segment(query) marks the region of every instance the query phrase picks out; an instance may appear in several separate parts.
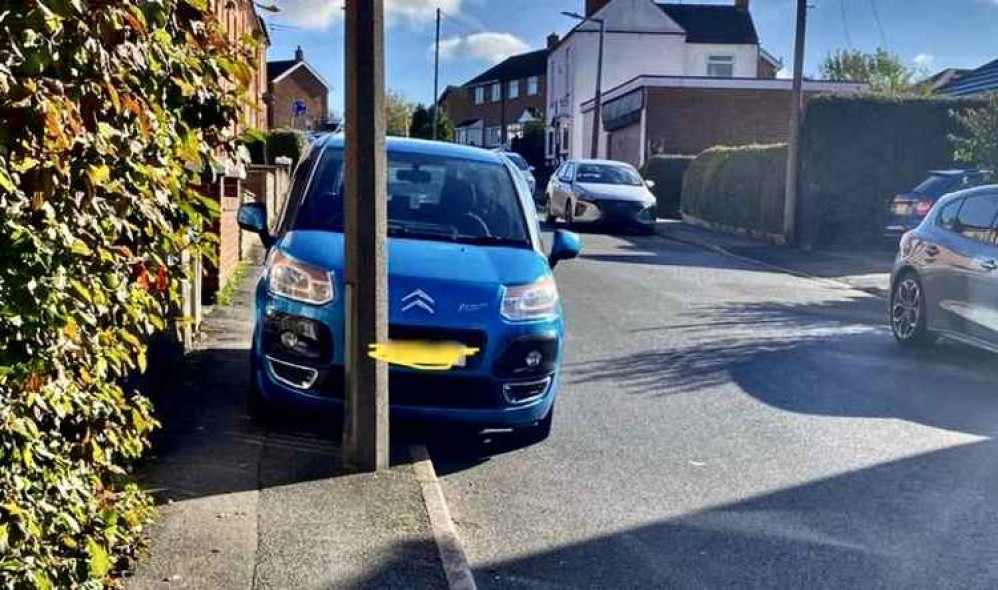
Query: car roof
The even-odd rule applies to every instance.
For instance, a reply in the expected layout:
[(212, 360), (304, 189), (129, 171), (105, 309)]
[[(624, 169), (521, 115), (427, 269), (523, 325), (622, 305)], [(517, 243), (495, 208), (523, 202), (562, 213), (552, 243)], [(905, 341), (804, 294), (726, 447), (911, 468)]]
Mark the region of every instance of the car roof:
[[(401, 153), (421, 154), (462, 159), (490, 163), (502, 163), (502, 160), (498, 154), (489, 150), (447, 142), (397, 137), (386, 137), (386, 146), (389, 151)], [(345, 143), (344, 134), (337, 133), (326, 135), (316, 140), (316, 147), (343, 148)]]
[(933, 170), (929, 172), (930, 175), (939, 176), (954, 176), (977, 175), (983, 174), (984, 170), (974, 169), (948, 169), (944, 170)]
[(980, 194), (998, 194), (998, 184), (990, 184), (966, 189), (946, 194), (937, 201), (937, 203), (942, 204), (958, 199), (971, 196), (976, 196)]
[(606, 165), (613, 166), (620, 166), (631, 167), (631, 165), (625, 162), (602, 159), (577, 159), (572, 161), (577, 165), (582, 164)]

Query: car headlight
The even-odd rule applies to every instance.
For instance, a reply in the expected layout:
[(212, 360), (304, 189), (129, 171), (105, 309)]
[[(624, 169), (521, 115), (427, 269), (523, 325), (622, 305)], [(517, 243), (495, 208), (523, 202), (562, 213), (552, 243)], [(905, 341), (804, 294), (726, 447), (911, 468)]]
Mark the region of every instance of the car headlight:
[(310, 304), (321, 305), (333, 301), (335, 294), (333, 273), (312, 265), (297, 260), (276, 250), (269, 266), (268, 289), (270, 294)]
[(553, 278), (548, 276), (528, 285), (504, 287), (501, 311), (501, 316), (510, 321), (521, 321), (541, 319), (552, 317), (556, 314), (559, 298), (558, 292)]

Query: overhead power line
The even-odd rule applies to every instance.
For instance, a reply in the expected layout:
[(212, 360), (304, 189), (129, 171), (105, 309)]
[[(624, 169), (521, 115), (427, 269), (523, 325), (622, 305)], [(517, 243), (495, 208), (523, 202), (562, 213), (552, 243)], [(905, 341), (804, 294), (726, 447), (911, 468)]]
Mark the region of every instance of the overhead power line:
[(854, 49), (854, 46), (850, 32), (845, 4), (846, 0), (839, 0), (840, 6), (842, 27), (847, 45), (850, 49)]
[(889, 50), (889, 45), (879, 12), (877, 0), (870, 0), (873, 16), (880, 35), (881, 41), (885, 50)]

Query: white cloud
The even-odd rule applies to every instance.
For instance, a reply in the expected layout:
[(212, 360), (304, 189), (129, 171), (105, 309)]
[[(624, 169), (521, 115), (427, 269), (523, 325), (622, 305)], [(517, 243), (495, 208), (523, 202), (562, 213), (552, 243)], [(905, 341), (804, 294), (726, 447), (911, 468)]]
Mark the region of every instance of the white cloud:
[(453, 37), (441, 40), (440, 48), (441, 58), (447, 60), (468, 59), (478, 61), (484, 61), (494, 64), (502, 61), (509, 57), (529, 50), (529, 45), (517, 37), (509, 33), (487, 32), (480, 32), (464, 37)]
[[(344, 0), (278, 0), (277, 5), (280, 11), (276, 16), (276, 22), (304, 29), (317, 30), (324, 30), (342, 20)], [(461, 13), (462, 0), (385, 0), (386, 23), (390, 26), (399, 23), (427, 24), (435, 20), (435, 12), (438, 7), (446, 13), (454, 15)]]
[(932, 69), (935, 65), (936, 59), (933, 55), (925, 53), (920, 53), (913, 58), (913, 62), (915, 66), (921, 69)]

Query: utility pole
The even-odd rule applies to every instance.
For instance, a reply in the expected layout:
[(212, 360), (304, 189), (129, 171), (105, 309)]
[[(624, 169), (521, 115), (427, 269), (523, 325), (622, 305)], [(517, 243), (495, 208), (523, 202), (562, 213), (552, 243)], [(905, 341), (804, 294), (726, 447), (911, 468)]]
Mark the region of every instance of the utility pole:
[(599, 142), (602, 124), (601, 118), (602, 102), (601, 92), (604, 44), (605, 22), (603, 19), (589, 19), (599, 24), (599, 35), (598, 52), (596, 76), (595, 107), (593, 119), (591, 158), (596, 159), (599, 157)]
[(807, 0), (797, 0), (794, 68), (791, 97), (791, 115), (789, 127), (788, 149), (783, 229), (785, 238), (789, 244), (797, 243), (797, 217), (799, 198), (800, 129), (803, 108), (802, 93), (807, 11)]
[(437, 141), (438, 135), (438, 102), (439, 91), (438, 87), (439, 81), (439, 59), (440, 37), (441, 15), (441, 10), (438, 6), (436, 10), (436, 24), (435, 47), (434, 72), (434, 91), (433, 100), (432, 123), (432, 139)]
[(386, 342), (388, 318), (386, 244), (386, 171), (384, 95), (384, 43), (383, 0), (346, 0), (345, 31), (346, 81), (345, 88), (346, 110), (351, 116), (350, 124), (346, 126), (345, 161), (345, 294), (346, 324), (343, 462), (346, 467), (366, 472), (381, 470), (389, 467), (388, 373), (386, 364), (369, 356), (371, 345)]

